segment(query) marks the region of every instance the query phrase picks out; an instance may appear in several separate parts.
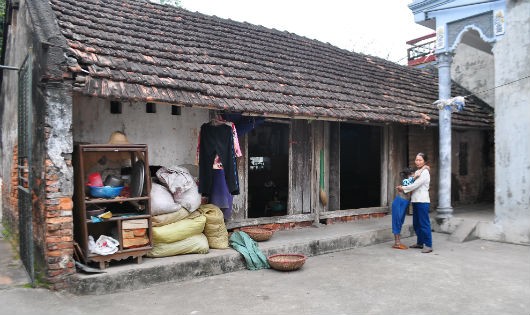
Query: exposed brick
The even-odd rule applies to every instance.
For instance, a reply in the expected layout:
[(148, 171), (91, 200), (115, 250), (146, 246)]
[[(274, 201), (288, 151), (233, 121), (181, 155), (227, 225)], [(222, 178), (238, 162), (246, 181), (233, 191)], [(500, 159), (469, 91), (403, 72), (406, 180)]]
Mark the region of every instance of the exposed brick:
[(59, 202), (59, 209), (61, 210), (65, 210), (72, 209), (73, 207), (73, 202), (71, 198), (68, 198), (64, 197), (66, 198), (61, 198)]
[(48, 256), (46, 260), (48, 264), (52, 264), (57, 263), (61, 261), (61, 257), (59, 256)]
[(47, 187), (46, 185), (46, 192), (59, 192), (59, 187), (53, 186), (48, 185)]
[(46, 217), (51, 218), (60, 216), (60, 212), (55, 209), (51, 210), (49, 209), (50, 207), (47, 208), (48, 211), (46, 213)]
[(47, 231), (48, 235), (48, 237), (59, 237), (62, 235), (60, 227), (60, 225), (51, 225), (53, 226), (48, 225)]
[(47, 249), (50, 251), (55, 251), (59, 249), (56, 243), (49, 243), (51, 244), (47, 244)]
[(48, 219), (48, 223), (52, 224), (59, 223), (72, 222), (73, 218), (71, 217), (55, 217), (57, 218), (52, 218)]
[(49, 264), (48, 266), (50, 271), (51, 270), (55, 270), (62, 271), (62, 273), (66, 273), (68, 269), (73, 267), (74, 265), (75, 264), (71, 261), (68, 261), (63, 267), (63, 265), (59, 263)]
[(48, 270), (48, 275), (51, 277), (55, 277), (57, 276), (65, 273), (63, 269), (60, 269), (56, 270)]
[(49, 227), (47, 230), (48, 238), (53, 237), (57, 238), (61, 237), (70, 236), (73, 234), (71, 230), (65, 229), (62, 228), (62, 225), (57, 225), (60, 227), (56, 229), (54, 229), (52, 228), (57, 226), (55, 224), (53, 227)]
[(72, 216), (72, 213), (73, 209), (64, 209), (66, 210), (62, 210), (60, 213), (60, 216)]
[(59, 178), (58, 174), (54, 174), (56, 173), (52, 174), (46, 174), (45, 178), (46, 178), (47, 181), (58, 181), (59, 179)]
[(59, 205), (60, 201), (57, 199), (46, 199), (45, 204), (48, 205)]
[(64, 242), (73, 241), (72, 237), (70, 236), (63, 236), (59, 237), (55, 236), (50, 236), (46, 238), (46, 242), (49, 243), (53, 243)]
[(73, 244), (70, 242), (66, 242), (62, 243), (58, 243), (57, 246), (58, 248), (63, 250), (62, 252), (66, 254), (73, 254)]
[(65, 230), (65, 232), (70, 232), (68, 233), (72, 234), (73, 226), (73, 222), (65, 222), (67, 223), (62, 223), (61, 225), (61, 229)]

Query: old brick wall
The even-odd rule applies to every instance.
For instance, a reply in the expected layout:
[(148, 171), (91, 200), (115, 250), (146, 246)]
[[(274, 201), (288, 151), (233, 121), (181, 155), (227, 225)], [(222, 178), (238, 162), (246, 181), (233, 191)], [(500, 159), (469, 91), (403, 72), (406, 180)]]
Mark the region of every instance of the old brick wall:
[(18, 183), (17, 164), (18, 156), (18, 148), (16, 144), (13, 150), (13, 152), (10, 175), (8, 184), (6, 179), (2, 187), (2, 198), (4, 202), (2, 204), (4, 208), (0, 210), (3, 212), (2, 220), (4, 225), (13, 233), (18, 233), (18, 220), (19, 216), (18, 211), (18, 191), (17, 187)]
[[(320, 223), (328, 225), (333, 224), (347, 222), (365, 220), (384, 217), (389, 214), (385, 212), (386, 213), (370, 213), (354, 215), (322, 219)], [(271, 223), (265, 224), (259, 224), (253, 226), (268, 228), (276, 231), (281, 230), (286, 230), (302, 228), (311, 227), (314, 223), (314, 221), (302, 221), (300, 222)], [(241, 228), (236, 228), (232, 230), (237, 232)]]
[(33, 1), (27, 3), (34, 19), (35, 33), (34, 47), (37, 63), (35, 77), (41, 83), (37, 85), (40, 91), (34, 94), (36, 120), (35, 133), (39, 138), (34, 147), (35, 155), (39, 160), (35, 161), (35, 166), (39, 175), (38, 188), (38, 217), (36, 221), (41, 229), (36, 235), (39, 249), (43, 259), (45, 280), (53, 290), (64, 289), (68, 286), (72, 276), (75, 272), (75, 266), (73, 258), (73, 220), (72, 216), (73, 176), (72, 158), (73, 148), (72, 121), (72, 84), (75, 79), (72, 74), (68, 72), (67, 53), (62, 47), (66, 47), (66, 42), (57, 25), (50, 7), (46, 2)]
[(42, 102), (46, 104), (43, 116), (42, 124), (37, 128), (42, 128), (43, 146), (37, 150), (42, 150), (40, 156), (45, 157), (42, 162), (42, 172), (44, 177), (40, 184), (42, 188), (40, 201), (42, 205), (42, 235), (41, 243), (43, 255), (46, 266), (46, 280), (54, 290), (64, 289), (68, 286), (72, 276), (75, 272), (75, 264), (73, 258), (73, 175), (72, 154), (73, 150), (72, 121), (72, 97), (68, 85), (59, 83), (47, 84)]
[(430, 189), (431, 211), (435, 209), (438, 203), (438, 128), (427, 128), (415, 126), (410, 126), (408, 135), (409, 143), (408, 158), (410, 167), (415, 167), (414, 161), (417, 153), (421, 152), (427, 154), (429, 161), (426, 163), (431, 167), (430, 174), (431, 178), (430, 185)]
[[(493, 193), (492, 188), (493, 182), (492, 161), (487, 161), (491, 158), (487, 155), (493, 151), (492, 144), (487, 141), (488, 132), (480, 130), (460, 130), (453, 132), (452, 145), (452, 173), (453, 177), (452, 186), (452, 197), (453, 205), (469, 204), (493, 200)], [(485, 192), (490, 190), (490, 197)]]
[[(493, 153), (493, 143), (488, 140), (489, 132), (481, 130), (453, 130), (452, 135), (452, 165), (451, 202), (452, 206), (456, 206), (464, 204), (470, 204), (490, 201), (493, 187), (493, 174), (492, 157), (487, 157)], [(410, 166), (414, 166), (414, 160), (417, 153), (422, 152), (427, 154), (429, 158), (428, 164), (431, 168), (430, 199), (431, 197), (431, 211), (437, 207), (438, 193), (438, 131), (437, 127), (430, 128), (414, 127), (409, 127), (409, 148), (408, 157)]]
[[(75, 265), (73, 259), (73, 202), (71, 196), (66, 196), (61, 193), (61, 171), (53, 163), (49, 158), (45, 162), (45, 193), (46, 197), (43, 211), (44, 215), (43, 233), (44, 239), (42, 240), (45, 260), (47, 267), (47, 281), (51, 284), (54, 289), (63, 289), (68, 286), (69, 278), (75, 271)], [(66, 163), (71, 165), (71, 160), (67, 160)]]

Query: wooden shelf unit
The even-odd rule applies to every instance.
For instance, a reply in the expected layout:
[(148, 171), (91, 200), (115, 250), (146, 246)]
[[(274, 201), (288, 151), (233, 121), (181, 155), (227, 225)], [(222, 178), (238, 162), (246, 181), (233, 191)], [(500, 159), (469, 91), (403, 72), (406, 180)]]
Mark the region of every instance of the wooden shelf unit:
[[(137, 263), (141, 263), (142, 258), (152, 247), (152, 233), (150, 196), (151, 184), (151, 179), (149, 170), (148, 153), (147, 145), (141, 144), (113, 145), (103, 144), (79, 144), (75, 146), (74, 161), (74, 178), (75, 182), (74, 201), (74, 237), (79, 246), (85, 264), (96, 261), (101, 269), (107, 268), (111, 260), (120, 260), (130, 258), (137, 259)], [(131, 197), (101, 198), (93, 198), (87, 185), (88, 177), (90, 173), (98, 171), (102, 174), (103, 181), (105, 172), (121, 174), (122, 169), (130, 167), (133, 173), (133, 166), (139, 161), (143, 161), (143, 188), (138, 196)], [(146, 220), (146, 234), (148, 243), (139, 247), (124, 248), (123, 230), (122, 225), (128, 220)], [(96, 242), (100, 235), (107, 235), (119, 241), (119, 248), (117, 252), (109, 255), (100, 255), (90, 252), (88, 246), (90, 234)], [(114, 213), (112, 217), (101, 222), (93, 222), (86, 212), (92, 207), (97, 208), (103, 208)]]

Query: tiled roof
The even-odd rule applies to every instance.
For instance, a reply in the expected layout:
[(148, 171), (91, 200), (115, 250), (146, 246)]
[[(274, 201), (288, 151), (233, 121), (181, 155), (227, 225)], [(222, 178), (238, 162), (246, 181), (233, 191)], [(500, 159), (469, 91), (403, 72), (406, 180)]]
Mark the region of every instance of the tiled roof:
[[(432, 104), (438, 97), (438, 82), (435, 75), (392, 63), (379, 58), (351, 52), (294, 34), (191, 12), (183, 9), (132, 0), (49, 0), (61, 30), (69, 46), (69, 54), (77, 59), (79, 66), (69, 68), (78, 75), (74, 89), (82, 94), (119, 100), (146, 101), (188, 106), (195, 106), (237, 112), (298, 118), (315, 118), (428, 125), (438, 121), (438, 109)], [(468, 127), (493, 127), (493, 111), (482, 103), (468, 100), (466, 111), (453, 114), (453, 125)]]

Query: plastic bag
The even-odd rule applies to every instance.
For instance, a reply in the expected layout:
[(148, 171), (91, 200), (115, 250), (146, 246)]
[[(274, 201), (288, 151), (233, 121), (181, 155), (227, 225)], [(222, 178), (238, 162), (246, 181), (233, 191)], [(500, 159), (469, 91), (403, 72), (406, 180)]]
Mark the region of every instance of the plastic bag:
[(95, 242), (93, 236), (89, 235), (89, 242), (88, 246), (91, 253), (94, 253), (100, 255), (109, 255), (114, 253), (118, 251), (119, 242), (111, 237), (104, 235), (100, 236)]

